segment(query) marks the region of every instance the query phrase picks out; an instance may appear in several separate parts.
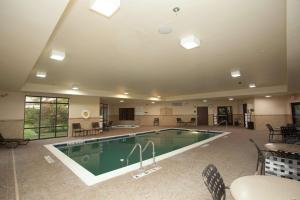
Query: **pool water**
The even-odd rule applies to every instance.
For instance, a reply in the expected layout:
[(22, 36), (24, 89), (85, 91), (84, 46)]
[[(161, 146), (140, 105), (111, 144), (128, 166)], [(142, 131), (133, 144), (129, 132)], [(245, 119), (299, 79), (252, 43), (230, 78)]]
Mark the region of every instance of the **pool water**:
[[(149, 132), (132, 135), (127, 135), (110, 138), (87, 140), (77, 144), (63, 144), (53, 145), (66, 155), (83, 167), (96, 176), (114, 170), (127, 166), (126, 158), (136, 143), (140, 143), (143, 149), (149, 140), (153, 141), (155, 145), (155, 154), (158, 156), (204, 140), (220, 134), (220, 132), (195, 131), (180, 129), (169, 129), (156, 132)], [(129, 165), (139, 162), (139, 149), (137, 148), (129, 159)], [(152, 158), (152, 146), (150, 145), (143, 154), (143, 161)]]

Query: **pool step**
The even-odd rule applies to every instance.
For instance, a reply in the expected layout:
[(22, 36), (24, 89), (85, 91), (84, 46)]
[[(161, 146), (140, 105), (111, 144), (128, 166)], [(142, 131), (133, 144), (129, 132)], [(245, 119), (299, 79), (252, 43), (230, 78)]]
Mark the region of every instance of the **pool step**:
[(152, 168), (151, 168), (142, 172), (138, 174), (134, 175), (133, 176), (134, 179), (138, 179), (148, 175), (157, 171), (161, 169), (163, 167), (157, 166)]

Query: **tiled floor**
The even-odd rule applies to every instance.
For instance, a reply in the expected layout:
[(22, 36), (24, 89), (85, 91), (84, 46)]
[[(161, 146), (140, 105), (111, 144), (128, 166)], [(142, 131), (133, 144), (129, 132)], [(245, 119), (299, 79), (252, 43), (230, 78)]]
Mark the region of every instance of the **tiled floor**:
[[(12, 165), (12, 151), (14, 151), (19, 199), (30, 200), (37, 200), (50, 199), (48, 200), (70, 199), (74, 200), (81, 199), (129, 200), (139, 200), (143, 199), (156, 200), (205, 200), (211, 198), (202, 180), (201, 173), (204, 168), (207, 164), (212, 163), (216, 165), (221, 173), (227, 185), (240, 176), (255, 174), (255, 169), (257, 152), (248, 139), (252, 138), (258, 142), (261, 146), (267, 141), (267, 132), (261, 132), (239, 128), (229, 128), (225, 130), (233, 132), (227, 137), (218, 139), (212, 142), (205, 148), (199, 147), (162, 161), (157, 163), (163, 168), (159, 171), (137, 180), (133, 180), (130, 173), (92, 186), (87, 186), (42, 145), (67, 140), (71, 138), (51, 139), (31, 142), (26, 146), (21, 146), (14, 150), (4, 148), (0, 147), (0, 200), (16, 199), (14, 178)], [(155, 129), (152, 127), (141, 127), (136, 129), (121, 129), (105, 132), (101, 136), (117, 135), (123, 133), (143, 131)], [(43, 157), (49, 154), (56, 162), (52, 164), (48, 164)], [(218, 127), (208, 127), (212, 130), (223, 130), (226, 128)], [(229, 191), (227, 191), (228, 199), (232, 199)], [(201, 129), (207, 129), (207, 127), (198, 127)]]

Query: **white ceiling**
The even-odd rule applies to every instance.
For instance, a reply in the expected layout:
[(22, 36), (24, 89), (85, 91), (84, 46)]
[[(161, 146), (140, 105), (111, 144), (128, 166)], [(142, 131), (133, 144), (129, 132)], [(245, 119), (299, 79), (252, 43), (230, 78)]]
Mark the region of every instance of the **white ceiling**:
[(0, 80), (0, 89), (5, 90), (19, 90), (24, 84), (33, 67), (38, 59), (55, 27), (69, 0), (28, 0), (24, 1), (16, 0), (1, 0), (0, 3)]
[[(35, 65), (23, 89), (27, 91), (50, 92), (52, 87), (56, 93), (58, 88), (70, 89), (73, 84), (79, 85), (82, 91), (98, 91), (97, 96), (111, 96), (127, 91), (133, 96), (146, 97), (160, 95), (167, 98), (176, 99), (195, 94), (217, 94), (228, 95), (225, 91), (237, 91), (232, 93), (238, 95), (240, 91), (251, 93), (266, 91), (272, 86), (276, 86), (275, 92), (286, 92), (287, 77), (286, 10), (286, 1), (278, 0), (248, 0), (244, 1), (236, 0), (151, 0), (121, 0), (121, 8), (109, 19), (88, 9), (90, 1), (72, 0), (69, 4), (56, 28)], [(193, 33), (201, 40), (201, 47), (190, 50), (183, 49), (179, 43), (180, 38)], [(50, 60), (49, 56), (51, 49), (66, 50), (66, 59), (61, 62)], [(157, 29), (163, 25), (171, 26), (173, 32), (165, 35), (159, 34)], [(47, 71), (48, 76), (45, 80), (37, 79), (34, 75), (37, 70)], [(243, 77), (235, 79), (230, 77), (230, 70), (239, 68)], [(256, 82), (257, 89), (247, 90), (249, 82)], [(180, 7), (180, 12), (176, 15), (172, 10), (176, 6)]]

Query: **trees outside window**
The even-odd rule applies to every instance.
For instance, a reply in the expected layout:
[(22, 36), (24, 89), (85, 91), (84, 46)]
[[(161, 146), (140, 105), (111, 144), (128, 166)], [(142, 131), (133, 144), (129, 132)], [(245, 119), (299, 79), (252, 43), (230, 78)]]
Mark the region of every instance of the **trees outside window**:
[(24, 131), (24, 139), (41, 139), (59, 137), (63, 137), (68, 135), (69, 106), (69, 98), (49, 97), (44, 97), (26, 96), (25, 101)]

